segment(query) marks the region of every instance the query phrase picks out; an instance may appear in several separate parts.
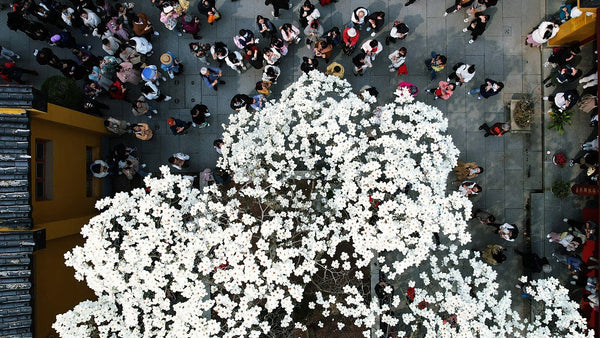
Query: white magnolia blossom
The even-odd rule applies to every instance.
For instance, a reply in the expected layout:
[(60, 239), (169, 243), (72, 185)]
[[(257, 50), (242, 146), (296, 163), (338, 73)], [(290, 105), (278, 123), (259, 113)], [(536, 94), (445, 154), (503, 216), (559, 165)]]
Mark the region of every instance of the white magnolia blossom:
[[(291, 319), (294, 308), (304, 300), (306, 286), (316, 281), (318, 271), (331, 271), (355, 280), (370, 279), (365, 272), (376, 251), (397, 251), (399, 259), (387, 270), (388, 277), (394, 278), (429, 258), (434, 233), (441, 233), (463, 245), (470, 241), (465, 220), (471, 212), (471, 203), (456, 192), (447, 195), (445, 191), (447, 175), (455, 164), (459, 152), (446, 134), (447, 122), (438, 109), (413, 100), (405, 91), (398, 91), (396, 101), (382, 106), (378, 124), (374, 126), (370, 120), (374, 98), (355, 96), (348, 82), (313, 71), (285, 90), (280, 100), (268, 103), (259, 113), (242, 110), (231, 117), (224, 133), (223, 157), (218, 166), (232, 170), (235, 184), (224, 189), (211, 185), (202, 191), (193, 188), (188, 178), (170, 174), (167, 168), (161, 168), (162, 178), (146, 178), (147, 190), (138, 189), (99, 201), (96, 205), (102, 213), (81, 229), (86, 243), (66, 254), (66, 264), (75, 268), (77, 280), (85, 280), (99, 300), (82, 302), (72, 310), (58, 317), (54, 327), (62, 337), (100, 336), (147, 337), (159, 336), (228, 337), (272, 335), (282, 329), (307, 328)], [(369, 299), (354, 285), (342, 285), (344, 295), (316, 294), (309, 306), (328, 314), (341, 313), (367, 332), (381, 311), (375, 299)], [(338, 252), (338, 246), (351, 245), (351, 251)]]
[[(512, 309), (511, 295), (509, 291), (499, 292), (499, 286), (496, 281), (497, 273), (492, 267), (467, 250), (457, 253), (457, 247), (451, 247), (447, 252), (443, 252), (444, 258), (440, 259), (433, 255), (422, 273), (433, 281), (430, 285), (426, 285), (421, 281), (409, 283), (412, 288), (416, 285), (414, 301), (409, 305), (409, 312), (401, 314), (404, 324), (412, 325), (412, 330), (426, 337), (506, 337), (510, 336), (527, 337), (594, 337), (593, 330), (587, 330), (586, 321), (578, 311), (580, 305), (568, 298), (568, 290), (561, 286), (559, 281), (553, 277), (531, 281), (524, 291), (531, 295), (532, 301), (544, 307), (542, 313), (536, 315), (532, 323), (520, 317), (519, 313)], [(381, 319), (390, 325), (394, 325), (393, 319), (382, 315)]]

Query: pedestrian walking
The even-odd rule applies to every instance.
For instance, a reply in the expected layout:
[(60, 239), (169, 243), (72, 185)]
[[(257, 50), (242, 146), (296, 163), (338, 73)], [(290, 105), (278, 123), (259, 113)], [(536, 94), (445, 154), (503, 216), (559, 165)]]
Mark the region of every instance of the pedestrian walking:
[(171, 117), (169, 118), (168, 118), (167, 122), (171, 131), (173, 135), (183, 135), (188, 133), (188, 129), (192, 126), (192, 122), (187, 122)]
[(499, 137), (510, 131), (511, 127), (510, 128), (510, 124), (503, 122), (497, 122), (492, 125), (493, 126), (489, 126), (487, 125), (489, 124), (485, 123), (480, 126), (479, 125), (479, 130), (485, 130), (484, 138), (485, 137), (487, 137), (491, 135)]
[(475, 18), (468, 27), (464, 28), (463, 32), (471, 31), (471, 38), (468, 43), (471, 44), (481, 35), (482, 35), (486, 28), (487, 23), (490, 17), (489, 15), (485, 15), (481, 13), (477, 13)]
[(211, 125), (207, 122), (207, 118), (211, 116), (211, 115), (207, 106), (203, 104), (196, 104), (190, 111), (190, 113), (192, 117), (192, 126), (195, 127), (202, 128), (210, 126)]
[(437, 76), (437, 73), (444, 69), (446, 65), (447, 60), (446, 56), (439, 54), (438, 55), (435, 51), (431, 51), (431, 58), (425, 60), (425, 64), (430, 73), (430, 80), (434, 80)]
[(217, 85), (221, 84), (225, 84), (225, 81), (221, 80), (222, 75), (222, 69), (215, 67), (202, 67), (200, 71), (200, 75), (208, 87), (214, 89), (216, 92), (218, 89)]
[(434, 94), (434, 100), (436, 100), (440, 98), (444, 100), (448, 100), (453, 94), (456, 87), (457, 86), (453, 83), (449, 83), (445, 81), (440, 81), (437, 88), (435, 89), (426, 89), (426, 93)]
[(484, 98), (488, 98), (492, 96), (496, 95), (503, 89), (504, 85), (502, 82), (498, 82), (488, 78), (486, 78), (484, 83), (479, 88), (475, 88), (469, 91), (468, 95), (473, 95), (478, 94), (478, 99)]

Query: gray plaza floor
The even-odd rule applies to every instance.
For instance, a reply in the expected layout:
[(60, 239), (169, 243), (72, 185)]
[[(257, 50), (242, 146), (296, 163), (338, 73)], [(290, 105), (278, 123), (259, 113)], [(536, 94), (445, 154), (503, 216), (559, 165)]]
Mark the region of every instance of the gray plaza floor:
[[(363, 77), (353, 77), (351, 59), (336, 48), (333, 59), (346, 67), (346, 79), (357, 89), (367, 84), (376, 86), (380, 93), (379, 102), (387, 102), (399, 82), (406, 80), (420, 87), (418, 99), (440, 108), (449, 120), (449, 131), (461, 152), (460, 160), (478, 162), (486, 172), (475, 180), (485, 189), (473, 200), (475, 207), (491, 211), (499, 221), (518, 224), (522, 235), (514, 242), (505, 242), (484, 225), (472, 223), (473, 241), (469, 248), (482, 249), (489, 243), (498, 243), (509, 248), (507, 261), (498, 267), (500, 284), (513, 291), (514, 303), (520, 303), (519, 294), (513, 286), (522, 271), (520, 258), (511, 252), (513, 248), (525, 248), (530, 245), (535, 253), (549, 256), (553, 248), (544, 238), (547, 231), (564, 229), (563, 217), (579, 219), (581, 208), (594, 203), (592, 199), (572, 196), (562, 201), (552, 195), (549, 188), (557, 178), (572, 180), (579, 174), (579, 168), (555, 168), (546, 152), (562, 151), (570, 158), (578, 152), (579, 145), (591, 135), (587, 114), (576, 112), (572, 124), (562, 136), (547, 128), (549, 121), (541, 97), (550, 92), (541, 85), (541, 79), (551, 70), (542, 66), (550, 51), (524, 46), (525, 37), (546, 15), (558, 11), (559, 0), (500, 0), (497, 6), (488, 10), (491, 20), (485, 34), (472, 44), (468, 44), (469, 34), (463, 32), (465, 14), (461, 12), (442, 17), (444, 12), (455, 0), (419, 0), (406, 8), (403, 0), (341, 0), (325, 7), (315, 4), (321, 13), (321, 22), (326, 30), (334, 26), (342, 28), (349, 20), (352, 10), (359, 6), (386, 13), (386, 26), (375, 38), (383, 42), (394, 20), (404, 21), (411, 29), (407, 39), (386, 47)], [(159, 64), (159, 55), (168, 50), (175, 53), (185, 66), (184, 73), (161, 85), (161, 90), (174, 98), (169, 102), (159, 104), (159, 115), (150, 120), (132, 115), (129, 104), (110, 101), (111, 110), (106, 115), (134, 122), (146, 122), (159, 128), (151, 141), (141, 142), (131, 136), (111, 139), (111, 143), (121, 142), (137, 146), (142, 161), (154, 172), (172, 153), (183, 152), (191, 155), (191, 172), (214, 167), (218, 156), (211, 143), (220, 136), (230, 114), (236, 113), (229, 107), (230, 98), (237, 93), (255, 94), (254, 86), (261, 76), (261, 71), (252, 68), (240, 75), (224, 65), (225, 83), (215, 92), (206, 86), (198, 75), (201, 65), (189, 52), (190, 34), (179, 37), (165, 29), (159, 21), (159, 11), (147, 0), (135, 2), (135, 11), (147, 13), (161, 35), (152, 41), (155, 52), (149, 63)], [(231, 38), (243, 27), (256, 31), (255, 19), (258, 14), (271, 18), (272, 7), (265, 6), (263, 0), (218, 0), (217, 5), (224, 17), (212, 26), (203, 22), (202, 42), (224, 41), (231, 49), (236, 49)], [(532, 93), (536, 99), (536, 120), (530, 133), (513, 133), (500, 137), (484, 137), (478, 127), (482, 122), (508, 121), (508, 105), (511, 98), (524, 93)], [(40, 81), (59, 72), (49, 67), (36, 65), (32, 53), (34, 49), (45, 47), (46, 43), (31, 41), (23, 33), (10, 31), (6, 28), (5, 10), (0, 19), (0, 43), (22, 55), (22, 62), (34, 66), (40, 73)], [(445, 77), (457, 61), (476, 65), (477, 71), (474, 80), (457, 90), (448, 101), (435, 100), (424, 91)], [(206, 104), (214, 115), (208, 119), (212, 126), (202, 129), (192, 129), (186, 136), (172, 136), (165, 120), (170, 116), (190, 121), (189, 109), (197, 103)], [(288, 55), (282, 58), (282, 74), (270, 98), (276, 99), (280, 91), (301, 75), (300, 66), (303, 56), (312, 55), (303, 42), (291, 47)], [(501, 94), (486, 100), (467, 95), (468, 90), (479, 86), (486, 77), (504, 82), (505, 87)], [(387, 56), (393, 49), (402, 46), (408, 49), (407, 65), (409, 74), (401, 77), (389, 72)], [(431, 82), (423, 63), (432, 50), (448, 56), (448, 65), (435, 82)], [(301, 1), (293, 0), (293, 10), (282, 10), (279, 18), (272, 20), (277, 27), (290, 21), (298, 26), (298, 11)], [(585, 46), (580, 67), (585, 73), (590, 70), (591, 46)], [(104, 57), (98, 38), (85, 38), (94, 46), (92, 53)], [(65, 58), (72, 58), (70, 51), (52, 47), (56, 54)], [(190, 14), (198, 14), (194, 0), (190, 4)], [(555, 265), (554, 274), (563, 275), (563, 268)], [(359, 45), (371, 36), (363, 32)], [(324, 70), (326, 64), (322, 61), (319, 69)], [(450, 182), (447, 189), (457, 189)], [(267, 45), (264, 38), (259, 45)]]

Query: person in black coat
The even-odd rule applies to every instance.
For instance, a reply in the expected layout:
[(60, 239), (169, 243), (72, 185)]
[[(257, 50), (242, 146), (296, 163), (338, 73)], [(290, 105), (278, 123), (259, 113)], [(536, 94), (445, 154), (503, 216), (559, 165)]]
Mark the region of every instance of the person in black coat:
[(378, 12), (374, 12), (367, 16), (365, 20), (366, 24), (366, 30), (367, 32), (373, 30), (373, 31), (370, 36), (375, 36), (383, 27), (385, 23), (385, 13), (380, 11)]
[(77, 80), (80, 80), (84, 78), (88, 75), (86, 68), (82, 65), (78, 65), (75, 61), (68, 59), (64, 59), (66, 60), (61, 60), (59, 69), (64, 76), (70, 78)]
[(276, 18), (280, 17), (279, 16), (279, 10), (282, 9), (287, 10), (292, 8), (292, 6), (289, 1), (290, 0), (265, 0), (265, 6), (272, 5), (274, 9), (272, 13), (272, 15)]
[(56, 56), (50, 48), (45, 47), (40, 50), (35, 50), (34, 53), (37, 62), (41, 65), (48, 65), (52, 67), (60, 70), (61, 66), (61, 62), (60, 58)]
[(463, 8), (466, 8), (471, 5), (474, 0), (455, 0), (455, 4), (447, 9), (446, 10), (444, 14), (444, 16), (448, 16), (447, 15), (455, 12)]
[(235, 110), (238, 111), (242, 109), (243, 107), (247, 107), (245, 108), (249, 110), (254, 100), (252, 98), (245, 94), (237, 94), (231, 99), (230, 103), (230, 107)]
[(490, 17), (491, 16), (487, 15), (481, 13), (477, 13), (475, 18), (467, 28), (463, 29), (463, 32), (471, 31), (471, 35), (472, 37), (470, 41), (469, 39), (469, 44), (471, 44), (481, 35), (482, 35), (486, 28), (487, 22), (489, 21)]
[(299, 20), (302, 28), (308, 26), (309, 22), (307, 18), (315, 11), (315, 6), (311, 4), (309, 0), (306, 0), (300, 9), (300, 16)]
[(215, 0), (203, 0), (199, 1), (197, 6), (199, 13), (207, 17), (212, 14), (213, 15), (215, 15), (217, 11), (215, 5)]
[(303, 72), (307, 74), (311, 71), (318, 68), (318, 61), (315, 56), (312, 59), (307, 57), (303, 57), (303, 62), (300, 67)]

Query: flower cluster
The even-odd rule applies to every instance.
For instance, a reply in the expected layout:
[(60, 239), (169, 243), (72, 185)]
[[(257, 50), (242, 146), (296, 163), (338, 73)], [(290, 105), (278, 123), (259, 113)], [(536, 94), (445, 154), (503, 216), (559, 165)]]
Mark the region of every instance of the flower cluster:
[[(319, 271), (330, 271), (340, 276), (352, 275), (357, 281), (365, 277), (363, 272), (377, 251), (398, 251), (401, 257), (386, 270), (391, 279), (397, 277), (407, 269), (428, 259), (433, 244), (433, 234), (439, 232), (463, 244), (470, 241), (465, 219), (471, 212), (471, 203), (455, 192), (447, 196), (445, 189), (447, 175), (456, 163), (458, 152), (446, 130), (447, 121), (439, 110), (419, 102), (400, 90), (395, 102), (380, 106), (378, 124), (372, 124), (372, 99), (357, 97), (348, 82), (313, 71), (285, 90), (278, 102), (268, 102), (259, 115), (242, 110), (231, 117), (224, 134), (225, 144), (219, 166), (234, 172), (235, 185), (223, 191), (212, 185), (201, 191), (193, 189), (189, 178), (172, 175), (162, 167), (162, 178), (147, 178), (148, 193), (141, 189), (102, 200), (96, 205), (102, 212), (81, 230), (87, 242), (66, 255), (67, 264), (75, 269), (77, 279), (86, 281), (99, 298), (94, 302), (85, 302), (57, 318), (54, 328), (64, 337), (97, 335), (104, 336), (252, 336), (304, 327), (292, 319), (293, 309), (303, 301), (306, 286), (319, 280), (316, 276)], [(354, 324), (366, 331), (382, 310), (354, 285), (348, 285), (339, 298), (323, 295), (314, 302), (326, 317), (333, 310), (355, 320)], [(338, 254), (338, 249), (343, 243), (351, 245), (352, 250)]]

